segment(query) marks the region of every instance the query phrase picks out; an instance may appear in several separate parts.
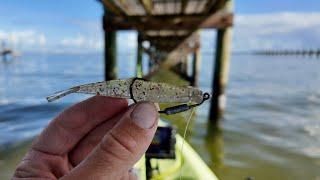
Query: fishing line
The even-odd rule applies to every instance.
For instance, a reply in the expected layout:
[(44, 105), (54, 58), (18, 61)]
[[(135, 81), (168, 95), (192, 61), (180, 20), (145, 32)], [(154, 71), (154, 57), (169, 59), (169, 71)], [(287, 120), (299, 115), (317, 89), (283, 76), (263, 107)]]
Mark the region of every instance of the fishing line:
[[(185, 142), (185, 140), (188, 128), (192, 118), (193, 114), (195, 110), (195, 108), (192, 108), (190, 115), (187, 121), (187, 123), (184, 130), (183, 139), (181, 147), (180, 155), (181, 159), (181, 161), (184, 161), (182, 157), (183, 155), (183, 149)], [(182, 176), (183, 162), (181, 164), (179, 175), (179, 179), (181, 180)]]

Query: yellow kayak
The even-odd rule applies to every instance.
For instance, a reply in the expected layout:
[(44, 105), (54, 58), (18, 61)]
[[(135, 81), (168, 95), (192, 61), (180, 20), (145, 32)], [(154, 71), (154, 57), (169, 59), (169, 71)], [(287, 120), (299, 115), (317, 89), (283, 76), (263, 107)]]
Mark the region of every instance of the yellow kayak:
[(191, 146), (186, 142), (184, 142), (183, 149), (181, 153), (181, 146), (183, 142), (183, 138), (178, 134), (175, 135), (176, 142), (175, 147), (175, 159), (150, 159), (152, 170), (152, 177), (147, 179), (146, 174), (146, 158), (144, 157), (135, 165), (136, 169), (140, 179), (143, 180), (149, 179), (156, 180), (169, 179), (167, 180), (174, 179), (180, 179), (180, 173), (181, 175), (181, 179), (186, 179), (209, 180), (216, 180), (218, 179), (212, 171), (201, 158)]

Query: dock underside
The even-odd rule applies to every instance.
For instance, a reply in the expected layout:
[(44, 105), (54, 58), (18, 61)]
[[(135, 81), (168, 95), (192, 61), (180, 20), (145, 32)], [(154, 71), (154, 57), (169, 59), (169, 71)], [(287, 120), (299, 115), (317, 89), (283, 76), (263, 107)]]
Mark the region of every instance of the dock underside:
[[(213, 79), (214, 89), (213, 97), (214, 101), (211, 109), (218, 108), (214, 113), (218, 118), (220, 113), (223, 109), (219, 107), (223, 102), (225, 84), (227, 77), (229, 56), (227, 55), (230, 50), (229, 46), (230, 40), (230, 30), (228, 30), (233, 24), (232, 0), (134, 0), (130, 1), (118, 0), (101, 0), (104, 8), (103, 27), (105, 34), (105, 79), (108, 80), (117, 78), (116, 57), (116, 32), (122, 30), (136, 30), (138, 33), (136, 70), (136, 76), (140, 77), (144, 76), (142, 69), (142, 54), (147, 54), (149, 58), (149, 74), (161, 68), (169, 69), (175, 71), (182, 78), (189, 81), (191, 85), (197, 86), (200, 72), (200, 40), (199, 29), (218, 29), (217, 46), (215, 60), (216, 67), (213, 68), (215, 76)], [(188, 73), (188, 56), (192, 54), (192, 72)]]

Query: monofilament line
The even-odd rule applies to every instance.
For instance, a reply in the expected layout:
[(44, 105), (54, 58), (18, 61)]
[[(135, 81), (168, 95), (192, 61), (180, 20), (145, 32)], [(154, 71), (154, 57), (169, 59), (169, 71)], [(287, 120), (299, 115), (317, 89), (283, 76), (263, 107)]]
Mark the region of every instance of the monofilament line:
[[(181, 149), (180, 153), (181, 161), (183, 161), (182, 154), (183, 156), (183, 149), (185, 141), (186, 135), (191, 119), (193, 115), (194, 111), (195, 108), (192, 108), (191, 111), (190, 115), (187, 121), (186, 128), (185, 126), (182, 142)], [(181, 165), (179, 175), (179, 179), (181, 180), (182, 176), (183, 163), (181, 163)]]

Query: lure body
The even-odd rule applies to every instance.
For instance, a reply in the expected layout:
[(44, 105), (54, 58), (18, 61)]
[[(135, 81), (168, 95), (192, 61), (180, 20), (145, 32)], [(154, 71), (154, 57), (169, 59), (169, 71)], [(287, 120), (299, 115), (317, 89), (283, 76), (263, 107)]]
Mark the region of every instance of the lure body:
[(97, 94), (105, 96), (120, 98), (133, 99), (136, 101), (149, 101), (159, 103), (187, 103), (191, 102), (196, 103), (201, 103), (203, 100), (203, 92), (197, 88), (189, 86), (175, 86), (170, 84), (147, 81), (140, 79), (125, 79), (106, 81), (87, 84), (82, 85), (78, 86), (62, 91), (56, 93), (46, 98), (50, 102), (63, 97), (71, 93)]

